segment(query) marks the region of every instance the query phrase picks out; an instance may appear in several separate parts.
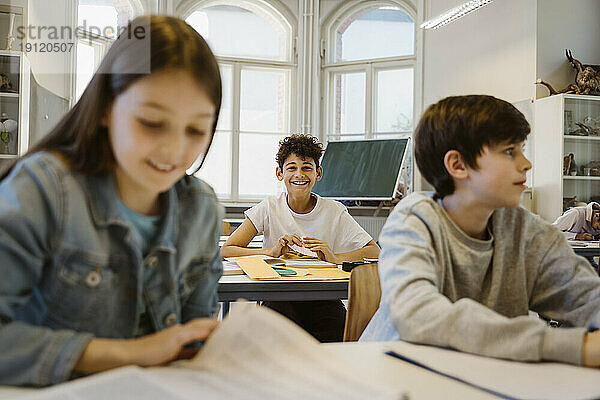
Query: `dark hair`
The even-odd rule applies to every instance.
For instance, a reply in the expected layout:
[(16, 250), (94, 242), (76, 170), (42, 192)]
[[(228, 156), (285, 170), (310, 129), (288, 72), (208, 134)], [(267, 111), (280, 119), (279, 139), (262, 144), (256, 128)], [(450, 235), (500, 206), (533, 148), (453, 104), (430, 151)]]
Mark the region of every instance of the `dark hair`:
[(455, 188), (454, 182), (444, 165), (444, 158), (446, 153), (451, 150), (456, 150), (461, 154), (466, 165), (477, 170), (477, 157), (481, 155), (483, 146), (492, 146), (506, 142), (513, 143), (524, 141), (530, 131), (530, 127), (524, 116), (512, 104), (492, 96), (482, 95), (469, 95), (448, 97), (428, 107), (422, 116), (416, 129), (414, 137), (416, 163), (423, 176), (436, 189), (436, 198), (441, 198), (454, 192)]
[[(39, 151), (52, 151), (60, 153), (67, 159), (72, 170), (92, 174), (110, 172), (114, 167), (114, 157), (108, 135), (108, 130), (102, 123), (116, 97), (137, 81), (151, 73), (170, 68), (184, 69), (189, 71), (206, 92), (215, 107), (215, 119), (212, 129), (211, 143), (215, 131), (221, 103), (221, 80), (217, 61), (204, 39), (189, 25), (181, 19), (165, 16), (143, 16), (132, 20), (113, 44), (79, 100), (47, 135), (31, 148), (23, 157)], [(15, 161), (0, 177), (6, 177), (17, 161)]]
[(306, 134), (292, 134), (279, 142), (279, 148), (276, 157), (276, 161), (279, 167), (282, 169), (285, 161), (291, 154), (294, 154), (301, 158), (312, 158), (314, 161), (317, 168), (319, 167), (319, 161), (323, 152), (323, 146), (316, 137)]

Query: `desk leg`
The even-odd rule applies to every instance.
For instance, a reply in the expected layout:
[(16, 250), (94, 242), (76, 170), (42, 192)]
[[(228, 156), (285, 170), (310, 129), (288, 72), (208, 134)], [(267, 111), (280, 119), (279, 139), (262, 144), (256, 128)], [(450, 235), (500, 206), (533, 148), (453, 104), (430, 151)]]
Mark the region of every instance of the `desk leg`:
[(224, 319), (227, 315), (229, 311), (230, 307), (230, 303), (229, 301), (225, 301), (223, 302), (222, 311), (222, 319)]
[(591, 265), (596, 271), (600, 276), (600, 268), (598, 264), (599, 263), (596, 263), (593, 256), (588, 256), (590, 257), (586, 257), (586, 258)]

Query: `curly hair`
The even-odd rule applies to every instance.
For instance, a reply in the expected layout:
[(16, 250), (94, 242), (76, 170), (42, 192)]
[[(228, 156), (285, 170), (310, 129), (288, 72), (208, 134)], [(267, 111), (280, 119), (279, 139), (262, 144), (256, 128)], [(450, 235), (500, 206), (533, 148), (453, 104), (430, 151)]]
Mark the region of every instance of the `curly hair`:
[(279, 167), (282, 169), (285, 161), (292, 153), (303, 159), (308, 158), (313, 158), (317, 169), (319, 166), (319, 161), (323, 152), (323, 144), (319, 142), (317, 138), (311, 135), (305, 134), (292, 134), (279, 142), (279, 148), (276, 157), (276, 161)]

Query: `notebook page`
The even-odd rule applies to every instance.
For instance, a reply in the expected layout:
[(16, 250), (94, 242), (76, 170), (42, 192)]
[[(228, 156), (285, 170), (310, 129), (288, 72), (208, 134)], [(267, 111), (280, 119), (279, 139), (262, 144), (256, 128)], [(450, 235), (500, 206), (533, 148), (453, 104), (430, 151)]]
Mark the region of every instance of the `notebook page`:
[(230, 376), (239, 385), (246, 388), (245, 394), (266, 398), (293, 399), (401, 399), (401, 394), (396, 390), (373, 384), (369, 377), (351, 367), (324, 350), (314, 338), (284, 317), (269, 309), (248, 304), (243, 304), (233, 308), (229, 315), (212, 335), (196, 357), (185, 366), (212, 372), (216, 375)]

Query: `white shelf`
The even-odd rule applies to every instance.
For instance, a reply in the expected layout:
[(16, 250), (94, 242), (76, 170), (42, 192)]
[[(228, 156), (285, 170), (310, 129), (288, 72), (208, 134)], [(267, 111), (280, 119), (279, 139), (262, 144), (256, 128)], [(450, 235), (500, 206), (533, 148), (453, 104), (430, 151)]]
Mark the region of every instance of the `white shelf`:
[(563, 176), (563, 179), (568, 180), (600, 180), (600, 176)]
[[(2, 112), (6, 112), (10, 118), (16, 120), (18, 128), (16, 134), (9, 145), (10, 154), (0, 154), (0, 159), (13, 159), (25, 153), (28, 149), (29, 135), (30, 80), (30, 64), (24, 52), (0, 50), (0, 58), (4, 58), (0, 73), (8, 73), (18, 93), (0, 92), (0, 102), (2, 105)], [(6, 57), (11, 57), (7, 64)]]
[(14, 98), (18, 99), (19, 97), (19, 93), (12, 93), (0, 92), (0, 98)]
[(562, 96), (565, 99), (585, 100), (597, 101), (600, 100), (600, 97), (592, 95), (586, 95), (568, 94), (562, 94), (558, 96)]
[(535, 187), (534, 196), (535, 212), (547, 221), (552, 222), (562, 214), (564, 205), (564, 199), (576, 197), (576, 201), (587, 202), (600, 195), (600, 176), (574, 175), (563, 175), (564, 156), (573, 152), (578, 168), (576, 173), (580, 173), (582, 167), (593, 161), (600, 161), (600, 136), (581, 136), (568, 134), (574, 127), (576, 122), (582, 122), (587, 116), (595, 121), (600, 117), (600, 96), (576, 95), (566, 95), (562, 94), (535, 100), (533, 141), (534, 139), (533, 182)]
[(0, 56), (7, 56), (16, 57), (20, 57), (22, 53), (17, 51), (0, 50)]
[(600, 141), (600, 136), (588, 136), (570, 135), (564, 135), (565, 140), (574, 141)]

